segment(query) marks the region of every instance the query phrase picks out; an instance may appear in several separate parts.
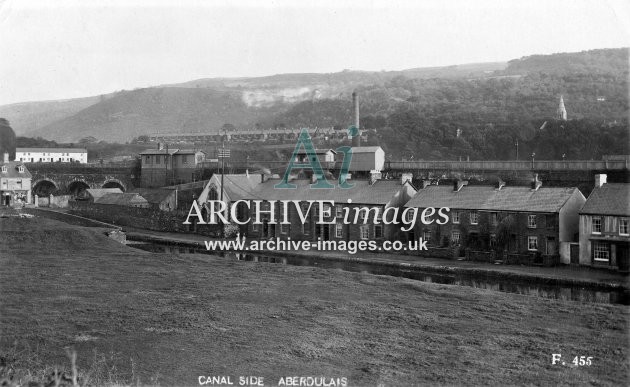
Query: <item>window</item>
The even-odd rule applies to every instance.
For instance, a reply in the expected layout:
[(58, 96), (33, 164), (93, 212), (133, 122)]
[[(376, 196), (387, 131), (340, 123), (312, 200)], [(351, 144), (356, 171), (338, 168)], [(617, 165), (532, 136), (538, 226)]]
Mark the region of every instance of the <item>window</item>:
[(528, 228), (536, 228), (537, 226), (536, 215), (534, 214), (530, 214), (528, 215), (527, 224)]
[(491, 224), (494, 226), (498, 225), (498, 213), (494, 212), (493, 211), (490, 215), (491, 220)]
[(604, 242), (599, 242), (597, 241), (593, 243), (592, 249), (593, 253), (593, 260), (601, 262), (608, 262), (610, 257), (610, 248), (608, 243)]
[(182, 158), (182, 160), (183, 164), (187, 164), (188, 162), (188, 157), (187, 155), (183, 155)]
[(6, 173), (7, 171), (7, 167), (3, 165), (1, 169), (2, 173)]
[(302, 232), (305, 236), (306, 235), (310, 234), (310, 223), (307, 219), (306, 222), (302, 224)]
[(460, 213), (457, 211), (453, 211), (452, 214), (452, 219), (454, 224), (459, 224), (460, 222)]
[(289, 233), (289, 224), (281, 224), (280, 226), (280, 230), (282, 234), (285, 234)]
[(423, 240), (426, 241), (430, 241), (431, 239), (431, 231), (429, 230), (425, 230), (423, 233)]
[(628, 219), (620, 219), (619, 222), (619, 234), (622, 235), (629, 235), (629, 224)]
[(410, 223), (413, 221), (413, 217), (415, 210), (414, 208), (409, 208), (406, 213), (405, 217), (407, 222)]
[(343, 215), (343, 207), (340, 205), (336, 205), (335, 208), (335, 215), (337, 218), (341, 218)]
[(218, 200), (219, 195), (215, 187), (211, 187), (208, 194), (208, 200)]
[(363, 240), (369, 239), (369, 225), (364, 225), (360, 226), (360, 235), (361, 239), (365, 239)]
[(375, 224), (374, 227), (374, 238), (382, 238), (383, 236), (383, 225), (379, 224)]
[(257, 232), (258, 232), (259, 228), (259, 225), (257, 223), (253, 222), (252, 223), (252, 231)]
[(489, 244), (491, 248), (493, 248), (497, 247), (497, 243), (496, 234), (490, 234)]
[(602, 221), (601, 217), (593, 217), (592, 220), (592, 233), (595, 234), (600, 234), (602, 230)]
[(451, 239), (453, 244), (459, 244), (461, 239), (461, 235), (459, 231), (452, 231)]
[(536, 236), (528, 236), (528, 250), (531, 251), (537, 251), (538, 249), (538, 237)]
[(19, 166), (18, 167), (18, 172), (20, 173), (24, 173), (24, 167), (25, 166), (21, 165)]
[(478, 212), (471, 212), (470, 215), (470, 223), (474, 225), (477, 224), (478, 224), (478, 220), (479, 216)]
[(341, 223), (337, 223), (335, 226), (335, 234), (336, 238), (342, 238), (343, 236), (343, 224)]

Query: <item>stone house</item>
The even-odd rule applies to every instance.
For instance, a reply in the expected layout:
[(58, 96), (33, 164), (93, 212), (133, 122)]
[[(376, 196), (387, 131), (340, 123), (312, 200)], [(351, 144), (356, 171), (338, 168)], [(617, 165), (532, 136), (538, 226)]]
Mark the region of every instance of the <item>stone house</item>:
[(606, 175), (597, 175), (595, 188), (580, 211), (579, 226), (579, 264), (596, 267), (602, 267), (628, 271), (630, 264), (630, 184), (613, 183), (606, 183)]
[[(269, 211), (271, 207), (270, 201), (291, 200), (298, 200), (302, 213), (308, 213), (303, 224), (295, 204), (290, 203), (287, 210), (289, 224), (281, 224), (284, 209), (279, 205), (275, 205), (275, 218), (277, 223), (273, 224), (270, 214), (262, 214), (262, 224), (255, 224), (254, 219), (248, 223), (246, 233), (248, 237), (266, 239), (278, 237), (284, 239), (317, 241), (322, 240), (350, 241), (369, 240), (380, 241), (398, 239), (400, 225), (383, 224), (382, 219), (376, 225), (373, 217), (382, 215), (386, 208), (393, 207), (400, 208), (415, 195), (416, 190), (409, 180), (389, 180), (371, 179), (369, 180), (352, 180), (353, 187), (348, 189), (335, 188), (331, 189), (311, 189), (311, 180), (294, 180), (290, 182), (296, 185), (296, 189), (278, 189), (274, 187), (280, 180), (270, 180), (259, 184), (249, 198), (253, 200), (262, 200), (262, 208)], [(309, 212), (307, 200), (333, 201), (335, 205), (328, 208), (330, 216), (324, 218), (324, 222), (332, 222), (336, 218), (332, 224), (322, 224), (319, 220), (319, 209), (314, 202)], [(354, 218), (356, 209), (361, 209), (356, 224)], [(347, 223), (342, 220), (346, 211), (350, 211)]]
[(202, 164), (205, 159), (205, 152), (198, 150), (185, 150), (164, 148), (159, 143), (157, 149), (146, 150), (140, 153), (141, 161), (141, 184), (145, 187), (161, 187), (190, 182), (195, 180)]
[(24, 164), (18, 161), (9, 161), (9, 153), (5, 152), (3, 156), (3, 160), (0, 164), (0, 195), (1, 205), (5, 206), (22, 205), (27, 203), (31, 203), (31, 184), (32, 176)]
[(570, 263), (569, 243), (577, 241), (578, 229), (578, 211), (586, 200), (578, 188), (541, 187), (542, 183), (536, 178), (531, 187), (507, 187), (501, 182), (498, 187), (490, 186), (468, 186), (467, 182), (457, 181), (450, 185), (425, 185), (405, 206), (416, 207), (421, 211), (430, 207), (437, 208), (446, 207), (450, 209), (448, 222), (441, 225), (435, 222), (426, 225), (418, 221), (413, 231), (408, 235), (409, 239), (422, 237), (431, 246), (445, 247), (454, 245), (481, 251), (501, 251), (513, 254), (527, 254), (535, 257), (548, 256), (557, 258), (556, 262)]

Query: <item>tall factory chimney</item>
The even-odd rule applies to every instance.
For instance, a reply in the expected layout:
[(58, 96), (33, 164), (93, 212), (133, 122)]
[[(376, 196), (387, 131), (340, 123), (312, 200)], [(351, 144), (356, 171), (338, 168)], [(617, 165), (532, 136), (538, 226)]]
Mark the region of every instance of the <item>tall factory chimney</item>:
[(359, 147), (360, 145), (360, 132), (359, 109), (359, 98), (355, 90), (352, 94), (352, 98), (354, 111), (354, 125), (357, 131), (355, 136), (353, 137), (352, 138), (352, 147)]

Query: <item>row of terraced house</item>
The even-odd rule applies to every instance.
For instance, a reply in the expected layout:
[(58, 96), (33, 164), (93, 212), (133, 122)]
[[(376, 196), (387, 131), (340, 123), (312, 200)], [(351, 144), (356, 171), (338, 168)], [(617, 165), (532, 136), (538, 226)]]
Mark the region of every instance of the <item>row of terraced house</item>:
[[(264, 211), (259, 225), (252, 220), (240, 228), (240, 233), (250, 238), (268, 239), (273, 238), (316, 241), (321, 240), (349, 241), (354, 240), (374, 240), (380, 243), (386, 240), (412, 241), (422, 237), (427, 243), (428, 251), (417, 253), (428, 256), (464, 257), (468, 259), (495, 262), (550, 265), (569, 264), (611, 268), (628, 271), (630, 238), (628, 232), (630, 185), (606, 183), (606, 175), (597, 175), (595, 188), (587, 201), (578, 188), (547, 187), (535, 176), (531, 186), (508, 186), (500, 180), (495, 186), (469, 185), (464, 181), (457, 181), (450, 185), (435, 185), (428, 181), (412, 184), (412, 174), (404, 174), (400, 180), (381, 179), (379, 174), (373, 173), (368, 180), (352, 180), (353, 187), (349, 189), (311, 189), (312, 180), (294, 180), (295, 189), (276, 189), (279, 179), (270, 179), (264, 175), (240, 174), (213, 175), (197, 200), (200, 206), (222, 197), (228, 207), (240, 200), (250, 201), (261, 200)], [(364, 222), (323, 224), (318, 220), (318, 211), (310, 211), (304, 223), (295, 207), (288, 206), (288, 224), (280, 224), (284, 209), (276, 206), (273, 218), (269, 212), (273, 203), (282, 200), (300, 200), (305, 214), (309, 201), (334, 201), (334, 208), (327, 208), (331, 215), (323, 220), (329, 221), (336, 215), (339, 220), (345, 208), (367, 208)], [(382, 219), (374, 222), (374, 216), (382, 216), (384, 209), (397, 206), (401, 215), (408, 206), (418, 208), (420, 212), (427, 208), (449, 208), (449, 220), (446, 224), (416, 222), (412, 230), (401, 231), (402, 224), (383, 224)], [(241, 207), (235, 209), (241, 220), (247, 218), (249, 209), (241, 202)]]

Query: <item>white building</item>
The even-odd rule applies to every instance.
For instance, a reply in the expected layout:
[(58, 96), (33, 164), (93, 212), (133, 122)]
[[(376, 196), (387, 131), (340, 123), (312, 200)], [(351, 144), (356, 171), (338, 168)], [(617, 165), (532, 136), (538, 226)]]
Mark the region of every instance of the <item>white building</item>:
[(15, 160), (28, 163), (33, 162), (55, 162), (78, 163), (87, 163), (87, 150), (83, 148), (17, 148)]

